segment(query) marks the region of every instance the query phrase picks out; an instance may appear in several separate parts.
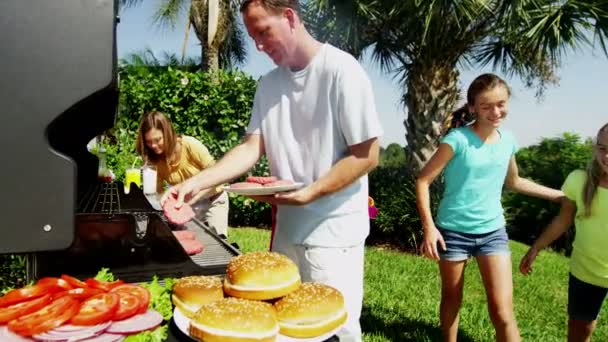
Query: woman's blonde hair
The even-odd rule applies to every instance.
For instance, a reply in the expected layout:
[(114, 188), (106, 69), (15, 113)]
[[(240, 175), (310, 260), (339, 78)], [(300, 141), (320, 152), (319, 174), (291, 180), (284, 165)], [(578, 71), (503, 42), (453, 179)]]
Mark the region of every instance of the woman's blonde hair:
[[(170, 121), (162, 112), (154, 111), (144, 114), (140, 123), (139, 128), (136, 145), (137, 152), (143, 159), (154, 164), (155, 164), (164, 159), (165, 161), (169, 163), (173, 161), (177, 143), (177, 135)], [(161, 131), (163, 135), (164, 149), (163, 154), (159, 155), (153, 152), (145, 143), (145, 134), (149, 132), (152, 129), (157, 129)]]
[[(601, 178), (603, 174), (603, 170), (596, 157), (594, 152), (594, 155), (588, 166), (586, 171), (587, 175), (584, 187), (583, 188), (583, 194), (584, 212), (585, 216), (591, 216), (591, 208), (592, 202), (600, 182)], [(594, 149), (596, 149), (602, 134), (608, 134), (608, 122), (598, 131), (596, 138)]]

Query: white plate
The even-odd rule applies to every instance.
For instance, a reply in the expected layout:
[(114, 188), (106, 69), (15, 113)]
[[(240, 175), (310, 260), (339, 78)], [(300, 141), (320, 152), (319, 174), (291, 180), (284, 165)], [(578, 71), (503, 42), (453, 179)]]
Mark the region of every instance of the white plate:
[(236, 188), (234, 189), (229, 186), (224, 186), (224, 191), (231, 192), (242, 195), (269, 195), (281, 192), (289, 191), (298, 189), (303, 187), (304, 183), (297, 182), (289, 185), (271, 186), (266, 186), (251, 188)]
[[(322, 342), (328, 339), (334, 335), (342, 327), (338, 327), (333, 331), (324, 335), (314, 338), (309, 338), (305, 339), (299, 338), (294, 338), (282, 335), (279, 334), (275, 342)], [(187, 336), (189, 336), (189, 329), (190, 319), (188, 318), (176, 307), (173, 314), (173, 319), (177, 327)]]

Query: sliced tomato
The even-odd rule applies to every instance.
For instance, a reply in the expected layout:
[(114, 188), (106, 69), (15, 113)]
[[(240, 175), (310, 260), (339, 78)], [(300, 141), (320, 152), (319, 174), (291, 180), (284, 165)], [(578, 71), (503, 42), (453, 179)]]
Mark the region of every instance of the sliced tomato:
[(140, 307), (140, 301), (137, 296), (127, 292), (121, 291), (115, 293), (120, 296), (119, 304), (118, 308), (112, 320), (115, 321), (119, 321), (133, 316), (139, 313)]
[(111, 282), (102, 281), (94, 278), (90, 278), (86, 280), (85, 281), (86, 285), (91, 286), (89, 287), (100, 289), (106, 292), (108, 292), (113, 288), (120, 285), (124, 284), (124, 281), (120, 280), (118, 280)]
[(126, 284), (115, 287), (111, 292), (126, 292), (137, 296), (140, 302), (140, 306), (138, 312), (139, 313), (143, 313), (147, 311), (150, 300), (150, 292), (145, 288), (141, 286), (132, 284)]
[(79, 288), (88, 287), (87, 284), (80, 280), (74, 277), (67, 275), (63, 274), (62, 276), (61, 274), (61, 279), (63, 279), (69, 283), (72, 287)]
[(66, 296), (52, 301), (52, 302), (41, 309), (13, 320), (8, 323), (8, 328), (18, 334), (25, 336), (30, 336), (42, 333), (55, 328), (66, 322), (78, 312), (80, 305), (78, 301), (70, 297)]
[(76, 288), (69, 290), (64, 291), (53, 294), (53, 299), (59, 298), (65, 296), (69, 296), (80, 301), (84, 301), (93, 296), (100, 294), (105, 292), (101, 290), (88, 287), (83, 288)]
[(119, 306), (120, 296), (115, 293), (102, 293), (92, 297), (83, 302), (77, 314), (72, 318), (70, 322), (75, 325), (82, 325), (87, 326), (94, 325), (106, 322), (113, 318)]
[(0, 324), (4, 324), (12, 320), (16, 319), (20, 317), (34, 312), (42, 308), (50, 303), (52, 299), (52, 295), (48, 294), (41, 297), (31, 300), (12, 305), (8, 307), (0, 309)]
[(66, 280), (60, 278), (52, 277), (46, 277), (39, 279), (37, 283), (39, 285), (53, 285), (61, 288), (64, 290), (69, 290), (73, 288), (73, 286), (69, 284)]
[(22, 302), (49, 294), (61, 291), (61, 288), (53, 285), (33, 285), (9, 291), (7, 294), (0, 298), (0, 308), (8, 306), (14, 304)]

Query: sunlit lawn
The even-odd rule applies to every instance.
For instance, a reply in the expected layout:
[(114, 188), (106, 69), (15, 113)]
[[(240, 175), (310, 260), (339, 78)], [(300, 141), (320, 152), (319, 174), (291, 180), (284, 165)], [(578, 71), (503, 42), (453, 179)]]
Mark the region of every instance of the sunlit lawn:
[[(366, 253), (366, 266), (364, 307), (361, 321), (366, 342), (389, 341), (439, 341), (441, 336), (438, 326), (439, 278), (436, 263), (414, 255), (372, 247), (368, 247)], [(565, 341), (567, 317), (566, 313), (568, 268), (568, 258), (551, 252), (544, 252), (539, 256), (532, 275), (526, 278), (516, 272), (516, 265), (527, 249), (525, 245), (515, 242), (511, 242), (514, 264), (514, 296), (517, 320), (524, 341)], [(495, 341), (492, 325), (487, 312), (485, 295), (477, 267), (474, 261), (467, 266), (465, 278), (465, 292), (460, 321), (460, 341)], [(268, 249), (270, 234), (268, 230), (249, 228), (236, 228), (229, 231), (231, 242), (237, 242), (244, 252)], [(594, 335), (594, 341), (608, 341), (608, 327), (601, 319)]]

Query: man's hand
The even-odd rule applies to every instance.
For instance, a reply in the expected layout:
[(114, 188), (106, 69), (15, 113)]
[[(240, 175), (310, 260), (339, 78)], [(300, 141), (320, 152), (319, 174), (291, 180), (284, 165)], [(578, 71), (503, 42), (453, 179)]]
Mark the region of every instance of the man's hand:
[(299, 190), (286, 192), (277, 193), (273, 195), (253, 196), (248, 196), (258, 201), (272, 204), (277, 205), (290, 205), (299, 206), (308, 204), (312, 202), (318, 198), (310, 186)]
[(198, 194), (199, 190), (192, 178), (184, 182), (176, 185), (168, 189), (162, 196), (160, 200), (161, 207), (166, 201), (170, 197), (174, 198), (177, 200), (174, 208), (178, 209), (186, 202), (190, 202), (196, 199)]

